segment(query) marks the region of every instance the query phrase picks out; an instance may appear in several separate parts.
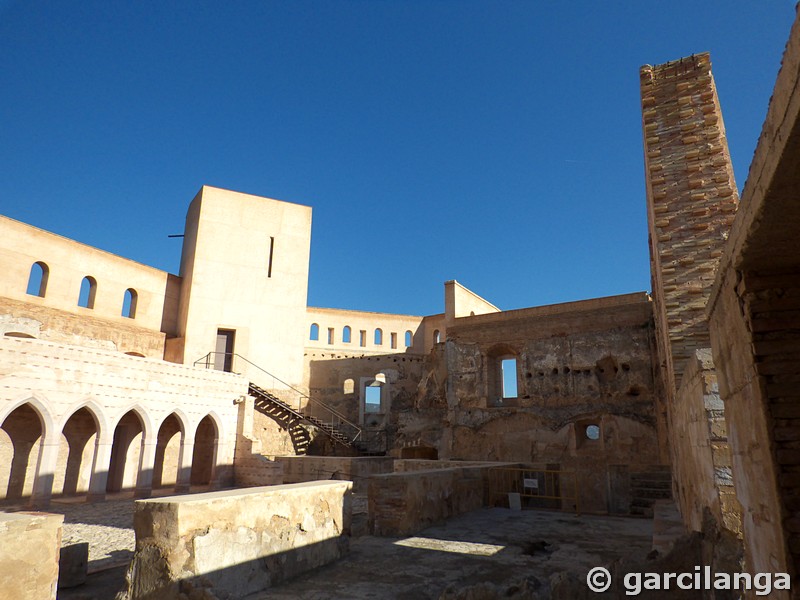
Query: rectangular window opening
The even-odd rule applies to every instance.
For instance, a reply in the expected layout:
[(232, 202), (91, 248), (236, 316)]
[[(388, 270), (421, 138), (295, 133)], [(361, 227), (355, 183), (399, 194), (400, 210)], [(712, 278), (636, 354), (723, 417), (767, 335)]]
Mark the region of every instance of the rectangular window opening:
[(360, 346), (365, 348), (366, 344), (367, 334), (366, 330), (361, 330), (360, 333)]
[(334, 343), (334, 328), (328, 328), (328, 344), (331, 345)]
[(397, 333), (392, 332), (390, 335), (390, 342), (392, 350), (397, 348)]
[(365, 391), (365, 413), (379, 413), (381, 410), (381, 388), (380, 384), (375, 386), (366, 386)]
[(509, 359), (503, 359), (501, 363), (502, 377), (502, 398), (516, 398), (518, 394), (517, 385), (517, 359), (513, 358)]
[(269, 252), (268, 257), (268, 269), (267, 274), (268, 278), (271, 278), (272, 272), (273, 263), (274, 247), (274, 237), (270, 236)]

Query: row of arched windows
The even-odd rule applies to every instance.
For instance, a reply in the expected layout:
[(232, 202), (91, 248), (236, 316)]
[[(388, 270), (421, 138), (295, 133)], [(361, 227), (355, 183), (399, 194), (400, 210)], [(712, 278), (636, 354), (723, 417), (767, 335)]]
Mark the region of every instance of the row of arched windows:
[[(353, 333), (351, 327), (346, 325), (342, 328), (341, 342), (347, 344), (353, 343), (352, 337)], [(377, 346), (384, 345), (384, 331), (380, 328), (376, 328), (373, 333), (373, 344)], [(309, 338), (312, 341), (320, 341), (320, 326), (316, 323), (311, 323)], [(389, 346), (393, 349), (398, 348), (398, 334), (395, 332), (389, 332)], [(359, 333), (358, 345), (362, 347), (367, 346), (367, 330), (360, 330)], [(404, 335), (404, 341), (405, 347), (410, 347), (413, 343), (413, 331), (407, 330)], [(335, 342), (335, 328), (327, 328), (327, 344), (333, 345)]]
[[(49, 271), (48, 265), (41, 261), (37, 261), (31, 267), (26, 294), (44, 298), (46, 294)], [(90, 309), (94, 308), (98, 284), (95, 278), (91, 276), (85, 276), (81, 283), (77, 306)], [(135, 318), (138, 293), (132, 288), (128, 288), (125, 292), (123, 299), (121, 316), (129, 318)]]

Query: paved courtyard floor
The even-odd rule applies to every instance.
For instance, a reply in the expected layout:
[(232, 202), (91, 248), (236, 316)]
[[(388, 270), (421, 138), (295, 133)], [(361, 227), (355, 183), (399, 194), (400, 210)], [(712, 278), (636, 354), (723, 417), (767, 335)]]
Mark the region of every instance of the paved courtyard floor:
[[(494, 508), (481, 510), (454, 518), (443, 524), (404, 538), (359, 537), (351, 540), (350, 553), (341, 560), (252, 597), (247, 600), (288, 599), (377, 599), (438, 600), (448, 587), (459, 589), (489, 583), (505, 591), (526, 581), (529, 589), (548, 589), (550, 577), (555, 573), (566, 571), (583, 577), (590, 568), (626, 556), (642, 559), (652, 548), (652, 520), (574, 514), (551, 511), (516, 511)], [(95, 505), (55, 501), (50, 511), (65, 513), (64, 543), (88, 540), (90, 548), (89, 580), (86, 585), (59, 591), (59, 600), (112, 600), (124, 583), (125, 566), (131, 557), (134, 545), (132, 526), (133, 498), (119, 498)]]

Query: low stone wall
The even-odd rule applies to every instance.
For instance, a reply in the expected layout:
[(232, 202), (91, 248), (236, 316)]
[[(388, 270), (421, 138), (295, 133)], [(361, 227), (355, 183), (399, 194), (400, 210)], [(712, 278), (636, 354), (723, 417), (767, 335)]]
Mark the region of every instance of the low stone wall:
[(395, 459), (393, 466), (394, 472), (406, 472), (426, 470), (474, 467), (484, 467), (513, 466), (518, 463), (500, 463), (488, 461), (469, 461), (447, 460), (415, 459)]
[(0, 597), (12, 599), (24, 599), (36, 600), (55, 599), (57, 586), (59, 567), (59, 551), (61, 543), (63, 515), (32, 512), (18, 512), (16, 513), (0, 513)]
[(143, 500), (136, 503), (134, 518), (136, 549), (127, 577), (128, 585), (124, 599), (168, 600), (188, 597), (201, 599), (222, 598), (240, 598), (265, 589), (276, 583), (340, 558), (349, 548), (351, 483), (347, 481), (321, 481)]
[(275, 457), (275, 461), (283, 466), (283, 473), (284, 483), (291, 483), (308, 481), (337, 479), (353, 481), (353, 493), (367, 493), (368, 477), (373, 475), (391, 473), (397, 461), (390, 457), (327, 457), (305, 456), (289, 456), (287, 457)]
[(369, 528), (374, 535), (389, 536), (399, 536), (408, 535), (456, 515), (478, 509), (485, 505), (485, 498), (487, 494), (486, 473), (490, 467), (478, 467), (450, 468), (403, 472), (372, 476), (369, 480)]

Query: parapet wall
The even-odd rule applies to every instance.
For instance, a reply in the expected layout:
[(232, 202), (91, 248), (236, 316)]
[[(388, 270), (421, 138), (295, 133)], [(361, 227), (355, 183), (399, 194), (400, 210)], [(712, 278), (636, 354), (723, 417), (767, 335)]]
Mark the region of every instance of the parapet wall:
[(446, 468), (375, 475), (369, 479), (369, 528), (374, 535), (389, 536), (409, 535), (454, 516), (478, 509), (486, 505), (488, 469), (499, 465), (495, 463), (484, 467)]
[(284, 484), (321, 480), (347, 480), (353, 482), (353, 491), (357, 493), (366, 492), (368, 483), (367, 478), (373, 475), (392, 472), (395, 461), (392, 457), (334, 457), (312, 456), (289, 456), (274, 458), (277, 463), (283, 466)]
[(16, 599), (55, 600), (59, 569), (59, 551), (61, 543), (63, 515), (27, 512), (0, 513), (0, 597), (7, 599)]
[(349, 545), (350, 517), (349, 500), (351, 485), (348, 481), (327, 481), (214, 492), (141, 501), (136, 503), (134, 517), (136, 549), (129, 571), (125, 599), (150, 599), (169, 600), (181, 598), (241, 598), (266, 589), (279, 582), (338, 559), (347, 552)]

